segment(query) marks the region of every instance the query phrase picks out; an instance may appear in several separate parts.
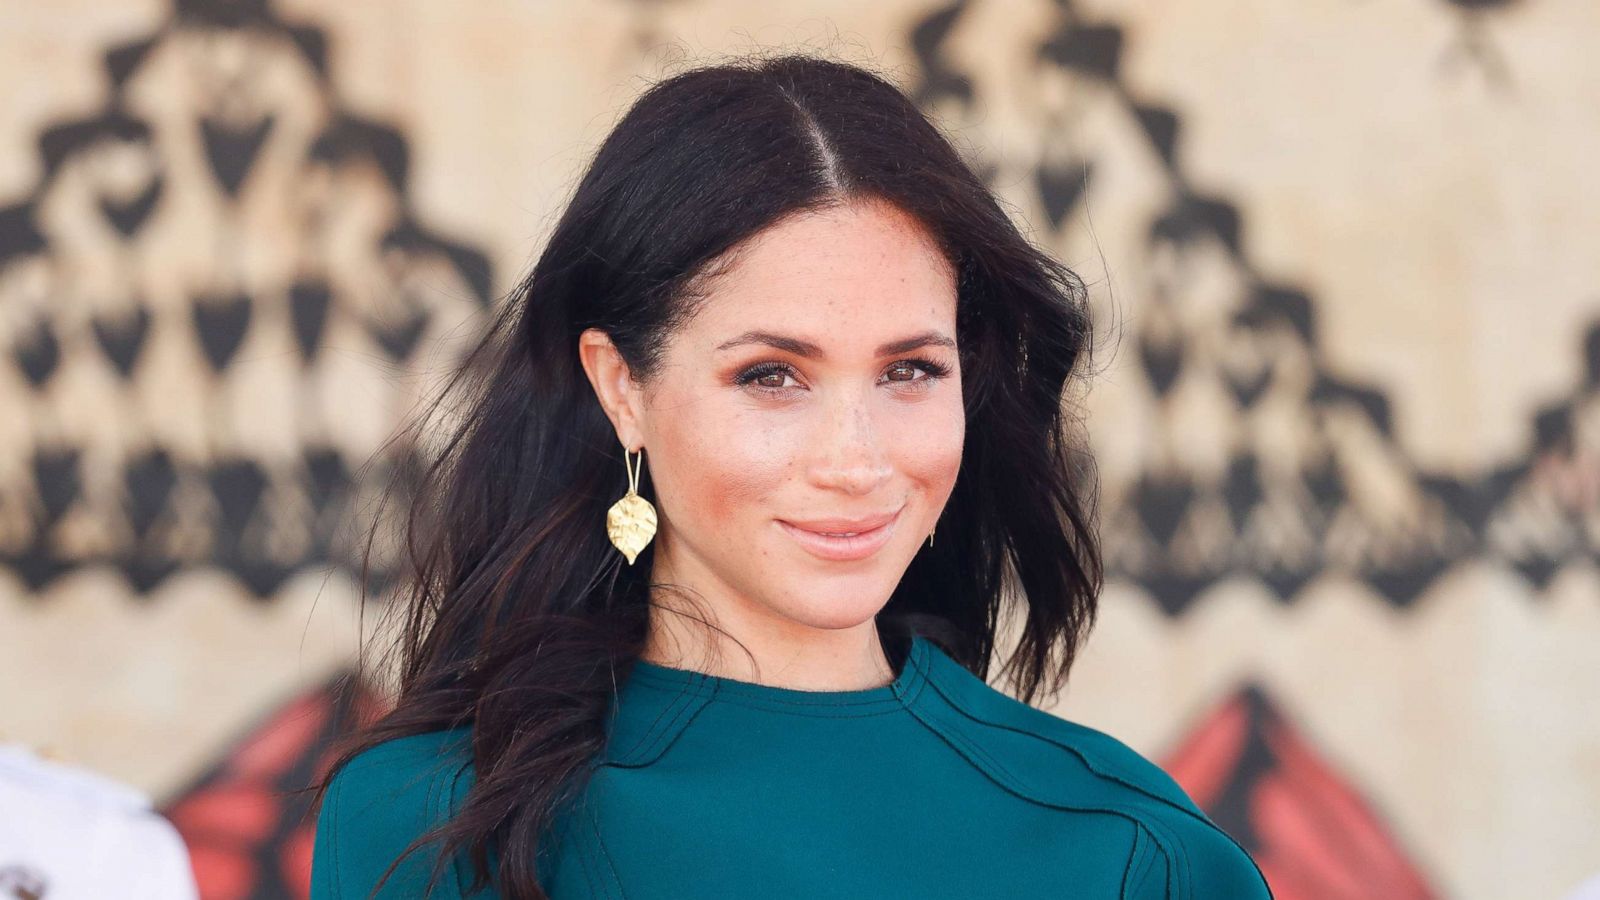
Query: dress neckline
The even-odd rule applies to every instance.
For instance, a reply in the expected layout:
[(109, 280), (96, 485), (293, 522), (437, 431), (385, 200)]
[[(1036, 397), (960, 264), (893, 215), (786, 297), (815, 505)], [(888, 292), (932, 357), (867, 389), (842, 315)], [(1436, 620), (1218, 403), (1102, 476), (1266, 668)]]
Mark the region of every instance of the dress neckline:
[(838, 690), (809, 690), (768, 685), (694, 670), (667, 666), (640, 659), (634, 662), (629, 678), (642, 686), (767, 709), (813, 715), (855, 716), (901, 708), (905, 700), (914, 695), (925, 679), (929, 655), (934, 649), (929, 641), (920, 634), (913, 634), (899, 671), (890, 683), (869, 688)]

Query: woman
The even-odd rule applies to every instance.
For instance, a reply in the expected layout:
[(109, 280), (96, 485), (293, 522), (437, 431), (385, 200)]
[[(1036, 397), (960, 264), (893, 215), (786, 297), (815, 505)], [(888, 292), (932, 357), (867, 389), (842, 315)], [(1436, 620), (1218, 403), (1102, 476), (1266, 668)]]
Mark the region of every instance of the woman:
[(1043, 712), (985, 683), (1004, 617), (1014, 627), (1006, 667), (1022, 699), (1059, 689), (1094, 616), (1102, 571), (1085, 495), (1094, 471), (1070, 435), (1061, 400), (1090, 357), (1083, 284), (1022, 236), (943, 136), (888, 81), (853, 66), (800, 55), (691, 70), (649, 88), (603, 143), (539, 259), (454, 385), (471, 391), (412, 508), (412, 578), (400, 643), (398, 706), (342, 752), (322, 788), (311, 895), (570, 897), (1269, 897), (1254, 862), (1161, 770), (1112, 737)]

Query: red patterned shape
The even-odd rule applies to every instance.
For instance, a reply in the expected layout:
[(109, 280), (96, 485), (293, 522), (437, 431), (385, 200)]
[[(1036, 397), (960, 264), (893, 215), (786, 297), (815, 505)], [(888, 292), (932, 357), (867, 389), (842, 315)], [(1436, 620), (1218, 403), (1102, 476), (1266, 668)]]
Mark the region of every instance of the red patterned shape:
[(352, 693), (343, 689), (348, 672), (287, 702), (241, 738), (194, 783), (163, 810), (187, 843), (200, 895), (205, 900), (232, 900), (260, 896), (308, 898), (315, 828), (309, 785), (327, 769), (334, 740), (383, 709), (374, 692), (361, 687)]
[(301, 697), (274, 715), (266, 727), (257, 732), (248, 743), (237, 752), (230, 761), (233, 772), (239, 777), (271, 779), (281, 776), (290, 768), (325, 725), (329, 712), (328, 699), (318, 693)]
[(207, 900), (243, 900), (251, 895), (256, 880), (255, 863), (250, 856), (218, 846), (190, 843), (189, 848), (191, 864), (201, 897)]
[(1382, 817), (1279, 711), (1258, 686), (1247, 684), (1193, 727), (1162, 764), (1217, 824), (1241, 842), (1260, 866), (1278, 900), (1430, 900), (1438, 894), (1411, 862)]
[(193, 794), (169, 808), (166, 814), (183, 835), (204, 835), (212, 842), (248, 846), (270, 839), (282, 814), (282, 804), (265, 783), (223, 782), (205, 791)]

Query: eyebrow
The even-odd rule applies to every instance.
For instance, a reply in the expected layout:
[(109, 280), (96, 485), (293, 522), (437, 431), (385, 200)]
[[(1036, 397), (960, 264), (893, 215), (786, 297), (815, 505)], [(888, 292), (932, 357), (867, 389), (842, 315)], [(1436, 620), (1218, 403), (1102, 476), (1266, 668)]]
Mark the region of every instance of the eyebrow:
[[(751, 330), (718, 345), (716, 350), (721, 351), (749, 344), (764, 344), (804, 358), (822, 358), (826, 356), (817, 344), (801, 339), (760, 330)], [(884, 356), (905, 352), (925, 346), (942, 346), (955, 350), (957, 346), (954, 340), (938, 330), (929, 330), (882, 344), (876, 350), (877, 355)]]

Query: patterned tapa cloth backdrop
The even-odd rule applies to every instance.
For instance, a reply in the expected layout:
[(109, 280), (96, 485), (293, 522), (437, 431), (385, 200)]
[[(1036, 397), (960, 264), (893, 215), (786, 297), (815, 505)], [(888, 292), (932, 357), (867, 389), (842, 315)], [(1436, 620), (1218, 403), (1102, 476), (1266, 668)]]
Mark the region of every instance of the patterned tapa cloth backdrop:
[[(1114, 578), (1083, 660), (1054, 712), (1109, 730), (1158, 760), (1259, 859), (1281, 898), (1555, 897), (1600, 867), (1600, 607), (1595, 560), (1600, 437), (1600, 307), (1591, 237), (1600, 230), (1597, 8), (1587, 0), (1319, 0), (891, 2), (489, 4), (154, 1), (8, 3), (0, 36), (0, 495), (0, 733), (148, 789), (184, 834), (208, 898), (304, 895), (312, 825), (293, 790), (321, 767), (332, 735), (383, 704), (375, 692), (353, 709), (331, 703), (354, 649), (359, 524), (385, 490), (404, 493), (418, 450), (387, 439), (438, 381), (530, 258), (592, 145), (645, 81), (702, 52), (800, 45), (880, 64), (948, 127), (1026, 229), (1091, 282), (1103, 345), (1086, 411), (1103, 478), (1102, 528)], [(392, 577), (381, 544), (373, 588)]]

